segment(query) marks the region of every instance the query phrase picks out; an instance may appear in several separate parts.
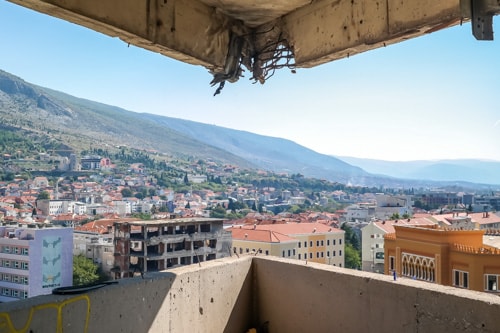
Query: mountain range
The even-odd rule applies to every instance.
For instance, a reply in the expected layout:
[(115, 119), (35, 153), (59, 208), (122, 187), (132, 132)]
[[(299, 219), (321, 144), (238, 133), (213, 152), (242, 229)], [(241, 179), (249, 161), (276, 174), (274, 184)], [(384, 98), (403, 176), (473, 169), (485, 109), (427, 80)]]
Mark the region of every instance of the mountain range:
[(0, 70), (0, 122), (3, 126), (2, 130), (9, 128), (47, 136), (47, 140), (57, 140), (77, 152), (89, 147), (126, 146), (179, 157), (210, 158), (220, 162), (237, 165), (243, 168), (262, 169), (279, 173), (285, 172), (289, 174), (299, 173), (306, 176), (352, 185), (397, 187), (436, 186), (456, 185), (470, 187), (485, 187), (478, 184), (500, 184), (500, 162), (468, 160), (399, 162), (379, 161), (347, 157), (338, 157), (321, 154), (286, 139), (266, 136), (187, 120), (144, 113), (138, 113), (80, 98), (29, 83), (16, 76)]

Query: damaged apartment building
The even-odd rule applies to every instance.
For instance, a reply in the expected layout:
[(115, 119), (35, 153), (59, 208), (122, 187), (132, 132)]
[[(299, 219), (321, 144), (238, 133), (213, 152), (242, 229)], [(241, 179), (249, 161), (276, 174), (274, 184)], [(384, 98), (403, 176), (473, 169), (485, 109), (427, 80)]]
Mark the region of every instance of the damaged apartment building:
[(198, 264), (202, 262), (229, 256), (232, 243), (231, 233), (223, 229), (223, 219), (205, 218), (173, 218), (175, 219), (119, 222), (114, 223), (114, 246), (115, 264), (113, 271), (115, 279), (133, 277), (135, 273), (143, 274), (147, 272), (159, 271), (183, 265)]

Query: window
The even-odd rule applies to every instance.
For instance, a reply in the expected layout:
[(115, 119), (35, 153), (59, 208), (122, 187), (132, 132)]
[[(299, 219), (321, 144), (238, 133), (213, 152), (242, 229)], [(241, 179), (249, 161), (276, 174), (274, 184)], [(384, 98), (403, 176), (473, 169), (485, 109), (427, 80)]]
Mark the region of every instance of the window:
[(318, 239), (316, 242), (316, 246), (319, 247), (320, 246), (320, 242)]
[(296, 250), (294, 248), (293, 250), (293, 256), (297, 255), (296, 254)]
[(339, 256), (342, 256), (342, 250), (339, 250)]
[(29, 252), (28, 248), (22, 248), (22, 255), (28, 255), (29, 253)]
[(13, 253), (15, 254), (19, 254), (19, 248), (17, 247), (13, 247)]
[(336, 251), (332, 251), (332, 256), (335, 257), (336, 255)]
[(288, 250), (288, 257), (292, 256), (291, 255), (291, 250)]
[(23, 279), (23, 284), (28, 285), (29, 283), (29, 278), (26, 276), (24, 276)]
[(313, 241), (310, 241), (310, 247), (313, 247)]
[(21, 264), (21, 268), (25, 270), (28, 270), (29, 268), (28, 262), (22, 262)]
[(339, 245), (342, 245), (342, 239), (339, 239)]
[(336, 239), (332, 240), (332, 244), (335, 245), (336, 245), (336, 240), (334, 240)]
[(298, 248), (301, 248), (301, 242), (298, 242)]
[(3, 251), (2, 252), (6, 253), (10, 253), (10, 246), (3, 246)]
[(327, 251), (327, 257), (330, 257), (330, 251)]
[(458, 287), (464, 288), (468, 288), (468, 272), (457, 270), (453, 270), (453, 286)]
[(454, 268), (453, 273), (453, 286), (463, 288), (469, 288), (469, 272), (460, 271)]
[(324, 246), (324, 242), (325, 241), (321, 240), (321, 246)]
[(319, 252), (316, 252), (316, 257), (319, 258)]
[(304, 241), (304, 248), (307, 248), (307, 241)]
[(498, 279), (499, 275), (494, 275), (486, 274), (485, 277), (485, 291), (493, 291), (497, 292), (498, 290)]
[(330, 240), (327, 240), (327, 246), (331, 245), (330, 244)]
[(309, 253), (309, 258), (312, 259), (313, 255), (312, 253)]
[(267, 249), (265, 252), (266, 255), (269, 255), (269, 251)]
[(301, 258), (301, 254), (298, 254), (298, 258), (300, 261)]
[(389, 259), (389, 270), (395, 270), (395, 258), (394, 256), (390, 256)]
[(282, 257), (285, 257), (285, 250), (283, 250), (282, 253)]

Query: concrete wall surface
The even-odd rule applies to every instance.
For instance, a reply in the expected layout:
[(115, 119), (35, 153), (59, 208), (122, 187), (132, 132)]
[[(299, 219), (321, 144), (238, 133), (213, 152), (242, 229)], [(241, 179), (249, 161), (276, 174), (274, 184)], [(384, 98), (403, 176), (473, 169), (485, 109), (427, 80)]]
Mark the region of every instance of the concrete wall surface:
[(118, 284), (109, 285), (86, 293), (71, 295), (49, 295), (8, 303), (0, 304), (0, 332), (22, 332), (51, 333), (68, 332), (72, 333), (87, 332), (91, 333), (146, 332), (245, 332), (251, 324), (251, 256), (240, 259), (234, 257), (221, 260), (215, 260), (169, 270), (168, 272), (145, 274), (143, 280), (141, 277), (119, 280)]
[(35, 333), (56, 332), (78, 333), (83, 332), (214, 332), (243, 333), (254, 326), (261, 332), (279, 333), (316, 332), (496, 332), (500, 332), (500, 298), (494, 295), (401, 278), (394, 281), (392, 277), (308, 262), (272, 257), (261, 257), (253, 255), (220, 259), (158, 273), (146, 273), (144, 278), (119, 279), (118, 283), (80, 294), (66, 295), (47, 295), (0, 305), (0, 332), (31, 332)]
[(427, 332), (500, 332), (500, 298), (496, 295), (443, 286), (399, 277), (395, 282), (392, 276), (371, 273), (318, 264), (292, 261), (280, 258), (272, 260), (256, 257), (253, 261), (253, 266), (256, 295), (256, 321), (262, 324), (267, 322), (268, 332), (339, 332), (343, 333), (356, 332)]

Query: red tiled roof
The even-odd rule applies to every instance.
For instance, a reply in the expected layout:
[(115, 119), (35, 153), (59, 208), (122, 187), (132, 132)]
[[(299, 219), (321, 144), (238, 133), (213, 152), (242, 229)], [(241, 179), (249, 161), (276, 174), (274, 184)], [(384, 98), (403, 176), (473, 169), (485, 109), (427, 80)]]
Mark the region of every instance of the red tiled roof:
[(404, 219), (397, 220), (393, 220), (381, 221), (374, 222), (374, 225), (381, 229), (387, 233), (393, 233), (395, 232), (394, 225), (408, 225), (417, 226), (422, 225), (420, 226), (427, 225), (436, 225), (436, 223), (429, 218), (421, 217), (418, 218)]
[(288, 236), (284, 234), (270, 230), (262, 230), (245, 227), (235, 227), (227, 229), (232, 232), (232, 239), (243, 240), (260, 242), (275, 243), (280, 243), (285, 242), (296, 241), (295, 239)]
[(283, 224), (265, 224), (257, 225), (255, 229), (264, 230), (269, 230), (281, 233), (287, 235), (296, 235), (318, 233), (343, 232), (342, 230), (329, 226), (319, 223), (287, 223)]

